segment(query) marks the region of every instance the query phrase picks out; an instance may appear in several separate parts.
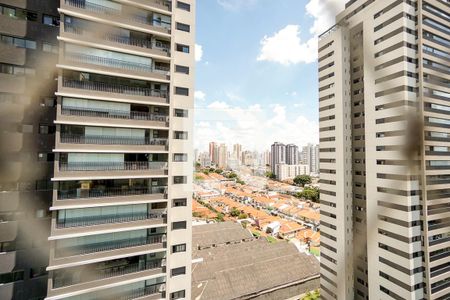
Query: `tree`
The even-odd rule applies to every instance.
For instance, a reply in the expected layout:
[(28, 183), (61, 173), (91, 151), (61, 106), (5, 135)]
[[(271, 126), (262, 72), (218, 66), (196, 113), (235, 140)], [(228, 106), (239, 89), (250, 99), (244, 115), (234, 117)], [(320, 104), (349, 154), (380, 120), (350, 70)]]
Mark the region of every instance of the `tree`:
[(238, 219), (247, 219), (248, 217), (249, 216), (245, 213), (241, 213), (240, 215), (239, 213)]
[(238, 217), (240, 215), (240, 211), (235, 207), (233, 207), (230, 213), (231, 216), (234, 217)]
[(311, 291), (307, 293), (306, 294), (302, 299), (303, 300), (316, 300), (320, 299), (320, 291), (318, 288), (317, 290)]
[(238, 184), (245, 185), (245, 182), (238, 178), (236, 181)]
[(203, 180), (203, 177), (199, 175), (196, 175), (195, 178), (196, 181), (200, 181)]
[(272, 172), (269, 171), (265, 173), (266, 174), (264, 175), (270, 179), (276, 179), (276, 175)]
[(224, 215), (222, 213), (218, 213), (216, 217), (216, 220), (220, 222), (224, 222)]
[(231, 179), (239, 177), (238, 176), (236, 173), (232, 172), (228, 174), (227, 177), (227, 178)]
[(304, 198), (310, 200), (314, 202), (319, 202), (320, 196), (320, 192), (318, 188), (308, 187), (303, 189), (303, 191), (299, 193), (297, 193), (297, 196), (299, 196), (302, 198)]
[(222, 174), (223, 172), (223, 170), (221, 169), (215, 169), (214, 172), (218, 174)]
[(305, 186), (306, 184), (310, 184), (312, 182), (311, 177), (312, 176), (306, 175), (301, 175), (297, 176), (293, 179), (294, 183), (301, 186)]
[(197, 162), (195, 164), (195, 168), (198, 169), (202, 168), (201, 167), (201, 164)]
[(209, 173), (209, 170), (203, 170), (203, 174), (208, 175), (209, 175), (210, 171)]

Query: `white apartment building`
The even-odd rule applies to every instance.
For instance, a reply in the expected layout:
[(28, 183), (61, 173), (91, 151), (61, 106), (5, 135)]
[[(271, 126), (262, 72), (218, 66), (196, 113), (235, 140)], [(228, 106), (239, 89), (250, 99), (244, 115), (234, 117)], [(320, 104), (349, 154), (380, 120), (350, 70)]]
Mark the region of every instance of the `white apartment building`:
[(195, 0), (170, 1), (158, 0), (60, 0), (59, 52), (55, 150), (54, 184), (51, 227), (48, 289), (47, 300), (104, 299), (191, 299), (191, 206), (194, 156), (192, 143), (195, 63), (194, 55), (195, 35)]
[(450, 299), (450, 162), (449, 158), (450, 148), (450, 4), (448, 0), (394, 0), (390, 1), (352, 0), (347, 3), (344, 11), (337, 15), (336, 24), (319, 38), (320, 179), (321, 196), (321, 299), (371, 299), (446, 300)]
[(309, 175), (310, 173), (309, 165), (305, 165), (301, 164), (297, 165), (281, 164), (277, 164), (276, 167), (275, 173), (277, 177), (277, 179), (283, 181), (283, 180), (292, 179), (300, 175)]

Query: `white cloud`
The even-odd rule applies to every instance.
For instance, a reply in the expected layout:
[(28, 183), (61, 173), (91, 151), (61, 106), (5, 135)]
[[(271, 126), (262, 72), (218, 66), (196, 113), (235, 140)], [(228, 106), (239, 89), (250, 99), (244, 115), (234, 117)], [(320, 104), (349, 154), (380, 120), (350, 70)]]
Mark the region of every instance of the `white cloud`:
[(302, 63), (311, 63), (317, 60), (318, 44), (318, 36), (334, 24), (336, 14), (344, 8), (345, 1), (341, 0), (310, 0), (305, 7), (307, 14), (313, 18), (313, 23), (308, 32), (313, 36), (306, 41), (302, 41), (300, 37), (300, 26), (294, 24), (288, 25), (271, 36), (264, 36), (260, 42), (261, 46), (260, 52), (257, 58), (258, 61), (269, 61), (287, 65)]
[(235, 106), (229, 103), (222, 101), (216, 101), (205, 107), (196, 109), (196, 122), (194, 132), (194, 137), (195, 147), (201, 150), (206, 150), (210, 141), (214, 141), (231, 145), (235, 143), (241, 143), (245, 149), (262, 151), (268, 149), (274, 141), (278, 141), (286, 143), (294, 143), (300, 146), (310, 143), (318, 143), (318, 126), (317, 122), (309, 120), (306, 116), (289, 116), (287, 107), (279, 104), (275, 104), (269, 107), (262, 107), (258, 104), (247, 106)]
[(236, 12), (237, 11), (248, 8), (256, 4), (258, 0), (217, 0), (217, 3), (225, 9), (227, 10)]
[(305, 8), (308, 14), (314, 18), (314, 21), (312, 26), (309, 30), (312, 35), (317, 36), (321, 34), (335, 24), (335, 17), (338, 13), (344, 9), (344, 5), (346, 1), (342, 0), (310, 0), (307, 4)]
[(195, 100), (204, 101), (205, 101), (206, 97), (206, 94), (202, 91), (195, 91), (194, 96)]
[(300, 27), (297, 25), (288, 25), (276, 33), (272, 36), (265, 36), (261, 41), (261, 50), (259, 55), (257, 58), (258, 61), (270, 61), (280, 63), (284, 65), (288, 65), (300, 63), (311, 63), (315, 61), (317, 56), (317, 40), (313, 38), (309, 39), (306, 43), (303, 43), (300, 38)]
[(203, 56), (203, 49), (201, 45), (197, 44), (195, 44), (195, 61), (197, 62), (201, 61), (201, 60)]

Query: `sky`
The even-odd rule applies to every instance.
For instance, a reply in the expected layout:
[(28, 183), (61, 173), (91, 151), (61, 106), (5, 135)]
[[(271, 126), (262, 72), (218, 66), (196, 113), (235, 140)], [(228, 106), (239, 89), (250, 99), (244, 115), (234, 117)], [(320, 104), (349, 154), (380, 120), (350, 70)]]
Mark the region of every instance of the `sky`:
[(195, 55), (197, 63), (196, 72), (194, 147), (202, 151), (207, 151), (210, 140), (230, 145), (237, 143), (243, 144), (243, 149), (261, 151), (267, 150), (273, 142), (293, 143), (301, 146), (310, 143), (318, 143), (318, 90), (317, 67), (317, 36), (331, 27), (334, 23), (336, 13), (343, 9), (346, 0), (197, 0), (196, 39)]

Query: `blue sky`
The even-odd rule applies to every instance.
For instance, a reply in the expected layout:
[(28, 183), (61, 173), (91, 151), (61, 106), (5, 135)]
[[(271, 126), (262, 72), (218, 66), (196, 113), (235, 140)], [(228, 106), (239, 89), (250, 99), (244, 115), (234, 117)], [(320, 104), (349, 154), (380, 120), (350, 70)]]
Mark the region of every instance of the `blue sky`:
[(197, 54), (194, 147), (206, 151), (208, 142), (241, 143), (246, 149), (263, 151), (276, 141), (301, 145), (318, 140), (317, 65), (317, 35), (333, 24), (334, 14), (329, 5), (336, 3), (343, 6), (344, 0), (197, 0), (197, 20), (196, 53)]

